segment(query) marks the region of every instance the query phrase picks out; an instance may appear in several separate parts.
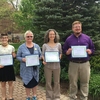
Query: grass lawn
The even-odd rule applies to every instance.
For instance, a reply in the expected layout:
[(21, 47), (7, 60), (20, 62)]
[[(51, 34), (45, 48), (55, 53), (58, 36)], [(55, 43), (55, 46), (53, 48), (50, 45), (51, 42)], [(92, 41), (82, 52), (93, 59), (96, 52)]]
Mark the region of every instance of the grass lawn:
[(14, 46), (16, 51), (17, 51), (18, 47), (23, 43), (9, 43)]

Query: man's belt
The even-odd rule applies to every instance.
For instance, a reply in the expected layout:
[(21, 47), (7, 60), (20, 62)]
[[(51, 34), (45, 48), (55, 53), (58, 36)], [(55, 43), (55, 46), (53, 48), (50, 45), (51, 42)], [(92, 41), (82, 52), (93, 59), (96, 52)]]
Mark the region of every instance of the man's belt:
[(71, 60), (71, 62), (78, 63), (84, 63), (88, 61), (77, 61)]

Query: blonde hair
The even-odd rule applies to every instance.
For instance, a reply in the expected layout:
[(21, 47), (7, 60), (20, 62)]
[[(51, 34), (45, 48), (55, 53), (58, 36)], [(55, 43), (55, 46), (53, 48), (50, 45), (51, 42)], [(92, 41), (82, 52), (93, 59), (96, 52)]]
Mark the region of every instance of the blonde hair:
[(50, 29), (46, 31), (44, 38), (44, 43), (48, 43), (49, 41), (49, 35), (50, 31), (53, 31), (55, 33), (55, 37), (54, 41), (55, 43), (59, 42), (60, 36), (59, 38), (58, 32), (54, 29)]
[(76, 24), (81, 24), (81, 25), (83, 24), (79, 21), (75, 21), (72, 23), (72, 27)]
[(27, 30), (24, 35), (24, 39), (28, 33), (31, 33), (34, 38), (34, 35), (32, 31), (28, 30)]

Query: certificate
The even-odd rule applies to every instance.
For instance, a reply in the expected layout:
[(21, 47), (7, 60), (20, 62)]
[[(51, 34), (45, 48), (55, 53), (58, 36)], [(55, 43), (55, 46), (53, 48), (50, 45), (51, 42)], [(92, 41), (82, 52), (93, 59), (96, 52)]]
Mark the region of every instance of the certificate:
[(46, 51), (45, 54), (45, 61), (48, 62), (60, 62), (59, 53), (58, 51)]
[(40, 65), (39, 59), (39, 55), (29, 55), (25, 57), (26, 59), (26, 67), (32, 66), (36, 66)]
[(82, 58), (87, 57), (86, 46), (71, 46), (72, 50), (72, 58)]
[(0, 55), (0, 65), (5, 66), (13, 65), (13, 59), (12, 55), (8, 54), (4, 54), (6, 55)]

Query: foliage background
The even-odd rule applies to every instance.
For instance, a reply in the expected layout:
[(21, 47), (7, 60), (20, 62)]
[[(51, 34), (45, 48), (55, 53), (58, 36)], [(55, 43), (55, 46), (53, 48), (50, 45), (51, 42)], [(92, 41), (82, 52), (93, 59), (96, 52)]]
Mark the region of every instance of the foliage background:
[[(50, 28), (53, 28), (57, 30), (60, 36), (60, 41), (63, 47), (63, 44), (66, 38), (72, 33), (71, 26), (72, 22), (76, 20), (78, 20), (82, 22), (83, 26), (83, 32), (91, 37), (95, 45), (96, 49), (95, 55), (91, 57), (90, 64), (91, 62), (91, 77), (90, 84), (89, 93), (93, 96), (94, 100), (100, 100), (100, 95), (99, 97), (100, 91), (100, 82), (99, 78), (100, 74), (100, 55), (99, 57), (100, 51), (100, 27), (100, 2), (97, 3), (97, 0), (23, 0), (21, 1), (21, 5), (19, 6), (19, 10), (14, 10), (8, 9), (8, 6), (4, 6), (7, 4), (3, 3), (7, 0), (4, 0), (0, 1), (0, 20), (7, 18), (12, 20), (16, 23), (17, 27), (21, 28), (24, 32), (27, 30), (32, 30), (35, 35), (35, 37), (34, 42), (38, 43), (41, 47), (42, 46), (45, 32)], [(63, 55), (63, 57), (61, 61), (61, 80), (63, 80), (68, 81), (68, 63), (69, 63), (65, 55)], [(43, 65), (40, 69), (40, 82), (46, 83), (45, 82), (44, 74), (43, 69)], [(19, 60), (18, 62), (15, 58), (14, 66), (16, 74), (19, 74)], [(18, 49), (18, 45), (16, 44), (11, 44), (14, 45), (16, 47), (16, 51)]]
[[(99, 100), (100, 98), (99, 93), (100, 95), (100, 83), (99, 79), (100, 69), (100, 55), (99, 57), (100, 49), (100, 26), (100, 5), (99, 1), (97, 4), (97, 0), (56, 0), (22, 0), (20, 8), (20, 10), (14, 14), (14, 15), (15, 22), (17, 22), (19, 26), (23, 28), (25, 31), (29, 29), (32, 30), (35, 35), (35, 37), (34, 42), (38, 43), (41, 47), (42, 46), (45, 32), (49, 29), (52, 28), (56, 29), (58, 32), (60, 36), (60, 41), (63, 47), (63, 44), (66, 38), (72, 33), (71, 26), (72, 22), (76, 20), (78, 20), (82, 22), (83, 26), (83, 32), (91, 37), (95, 45), (96, 49), (95, 55), (91, 57), (90, 64), (91, 62), (91, 75), (89, 92), (93, 97), (94, 100)], [(68, 80), (68, 65), (69, 61), (67, 59), (65, 55), (63, 55), (63, 57), (61, 61), (61, 80), (69, 81)], [(45, 83), (44, 73), (43, 69), (43, 65), (40, 69), (40, 82), (41, 82)]]

